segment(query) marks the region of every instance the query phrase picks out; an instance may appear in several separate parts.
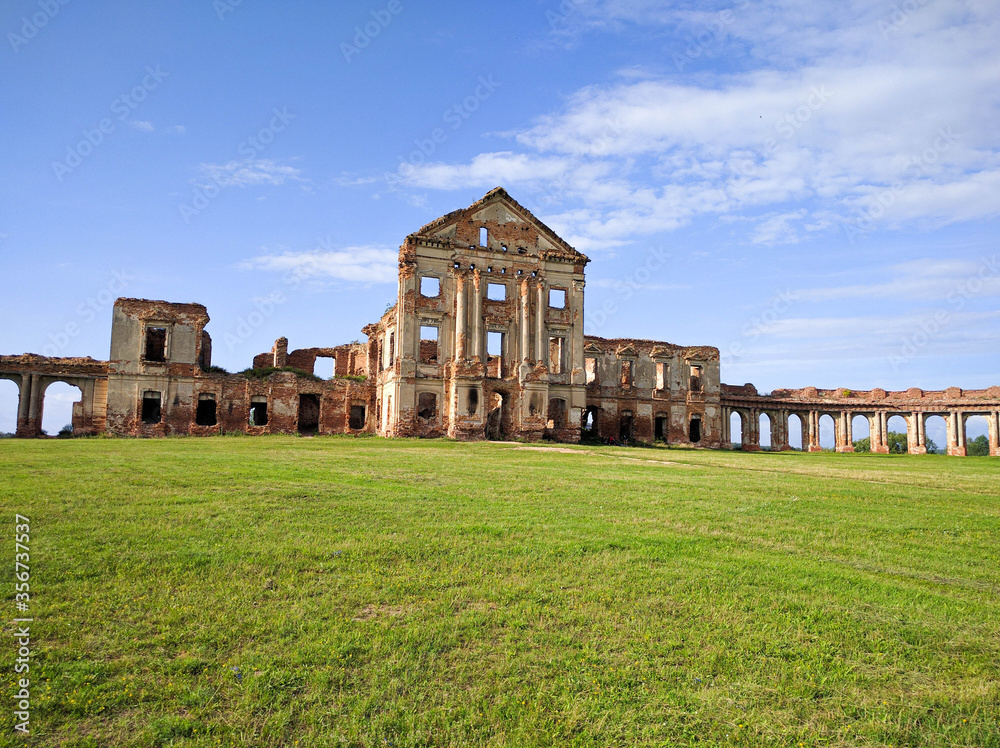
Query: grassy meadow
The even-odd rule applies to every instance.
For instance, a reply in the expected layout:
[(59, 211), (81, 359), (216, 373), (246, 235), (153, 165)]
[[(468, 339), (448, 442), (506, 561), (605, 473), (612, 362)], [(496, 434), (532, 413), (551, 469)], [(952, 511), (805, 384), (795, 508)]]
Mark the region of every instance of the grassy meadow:
[(148, 440), (0, 440), (4, 613), (0, 657), (5, 697), (14, 694), (14, 554), (15, 512), (31, 520), (31, 736), (16, 737), (7, 697), (0, 746), (180, 746), (1000, 746), (1000, 459), (939, 456), (741, 453), (657, 448), (553, 447), (366, 438), (222, 437)]

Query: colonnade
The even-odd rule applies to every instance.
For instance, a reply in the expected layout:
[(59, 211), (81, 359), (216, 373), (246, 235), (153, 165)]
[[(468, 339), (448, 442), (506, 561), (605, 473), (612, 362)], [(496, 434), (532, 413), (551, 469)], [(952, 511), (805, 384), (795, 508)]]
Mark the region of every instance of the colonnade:
[(987, 419), (990, 456), (1000, 456), (1000, 410), (983, 410), (961, 409), (900, 411), (896, 409), (831, 410), (811, 407), (765, 408), (750, 404), (723, 403), (723, 443), (734, 444), (731, 429), (731, 417), (733, 413), (739, 414), (742, 425), (742, 449), (746, 451), (761, 450), (760, 416), (767, 415), (771, 430), (771, 450), (778, 451), (791, 449), (788, 438), (789, 418), (797, 415), (802, 425), (802, 451), (821, 451), (820, 438), (820, 419), (827, 414), (832, 418), (834, 425), (834, 445), (837, 452), (854, 452), (853, 419), (860, 414), (868, 420), (871, 452), (888, 453), (888, 420), (895, 416), (903, 417), (907, 424), (907, 449), (910, 454), (923, 454), (927, 452), (926, 421), (933, 416), (941, 416), (945, 420), (947, 435), (947, 454), (957, 456), (967, 455), (966, 432), (967, 419), (974, 416), (983, 416)]

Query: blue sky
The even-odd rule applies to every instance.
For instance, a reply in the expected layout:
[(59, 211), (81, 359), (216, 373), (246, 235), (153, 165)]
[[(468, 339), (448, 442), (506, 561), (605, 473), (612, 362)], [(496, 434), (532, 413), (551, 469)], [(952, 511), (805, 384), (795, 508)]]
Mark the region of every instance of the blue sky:
[[(83, 3), (78, 0), (8, 0), (0, 13), (0, 159), (0, 258), (5, 292), (0, 298), (0, 352), (108, 357), (111, 299), (120, 295), (206, 304), (217, 364), (239, 371), (283, 334), (295, 348), (355, 340), (395, 297), (395, 252), (406, 234), (500, 185), (590, 258), (586, 304), (589, 333), (719, 346), (723, 354), (723, 381), (777, 387), (977, 388), (999, 383), (1000, 255), (997, 245), (1000, 184), (1000, 7), (992, 0), (648, 2), (523, 0), (504, 3), (184, 1)], [(0, 431), (12, 428), (14, 387), (0, 382)], [(46, 404), (57, 420), (73, 397)]]

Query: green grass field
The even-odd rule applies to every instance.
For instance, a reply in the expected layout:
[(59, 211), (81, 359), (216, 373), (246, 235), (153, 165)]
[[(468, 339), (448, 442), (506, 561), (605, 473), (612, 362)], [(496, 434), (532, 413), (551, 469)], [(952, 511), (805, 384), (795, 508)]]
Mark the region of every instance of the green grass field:
[(782, 454), (590, 447), (527, 449), (523, 445), (361, 438), (226, 437), (209, 439), (0, 441), (4, 627), (0, 661), (6, 696), (14, 694), (14, 513), (31, 518), (31, 737), (14, 736), (10, 697), (5, 701), (1, 745), (64, 746), (682, 746), (1000, 746), (1000, 463), (997, 459), (788, 453)]

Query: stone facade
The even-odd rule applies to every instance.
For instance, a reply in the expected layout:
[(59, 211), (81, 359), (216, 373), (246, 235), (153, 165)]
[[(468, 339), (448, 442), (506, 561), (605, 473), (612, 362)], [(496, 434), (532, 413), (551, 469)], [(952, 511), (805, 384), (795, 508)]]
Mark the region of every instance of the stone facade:
[[(787, 448), (788, 418), (802, 418), (804, 447), (819, 449), (818, 419), (827, 412), (835, 417), (838, 450), (851, 450), (851, 415), (864, 414), (871, 420), (873, 451), (885, 451), (886, 417), (903, 413), (911, 427), (911, 451), (921, 452), (924, 419), (936, 413), (949, 418), (949, 454), (964, 454), (964, 421), (970, 414), (988, 416), (991, 454), (1000, 454), (1000, 387), (974, 393), (953, 389), (942, 393), (827, 390), (808, 389), (759, 395), (752, 385), (734, 387), (720, 383), (719, 349), (706, 346), (686, 347), (655, 341), (584, 336), (585, 256), (571, 247), (499, 187), (474, 204), (437, 219), (406, 238), (400, 251), (397, 301), (378, 321), (363, 328), (368, 342), (290, 350), (282, 337), (244, 372), (232, 375), (212, 366), (208, 311), (203, 305), (121, 298), (114, 304), (110, 360), (0, 355), (0, 376), (19, 386), (17, 436), (40, 435), (45, 388), (57, 380), (78, 386), (83, 394), (73, 411), (74, 433), (138, 436), (287, 433), (449, 437), (461, 440), (497, 439), (579, 441), (583, 438), (731, 447), (730, 416), (737, 412), (747, 426), (744, 449), (759, 448), (758, 417), (769, 414), (774, 449)], [(315, 362), (322, 357), (334, 360), (334, 376), (327, 381), (314, 375)]]

